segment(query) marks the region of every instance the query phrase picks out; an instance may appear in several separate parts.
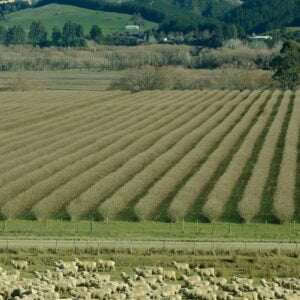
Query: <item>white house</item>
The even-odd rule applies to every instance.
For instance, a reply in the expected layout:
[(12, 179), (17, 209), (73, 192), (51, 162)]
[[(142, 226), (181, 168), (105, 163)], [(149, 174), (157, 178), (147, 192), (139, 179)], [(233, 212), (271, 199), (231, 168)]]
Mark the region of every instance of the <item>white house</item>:
[(125, 25), (125, 30), (139, 30), (140, 28), (140, 26), (138, 25)]
[(0, 0), (0, 4), (12, 3), (19, 2), (28, 2), (29, 4), (33, 4), (32, 3), (37, 1), (35, 0)]
[(251, 36), (250, 39), (257, 40), (272, 40), (272, 36), (266, 35), (255, 35), (255, 34)]

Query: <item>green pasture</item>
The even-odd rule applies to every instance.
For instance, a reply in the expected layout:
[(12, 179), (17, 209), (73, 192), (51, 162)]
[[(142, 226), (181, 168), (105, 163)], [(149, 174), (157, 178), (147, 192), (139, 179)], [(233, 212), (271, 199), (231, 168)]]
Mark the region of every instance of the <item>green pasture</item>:
[(192, 222), (165, 223), (161, 222), (143, 222), (101, 221), (74, 221), (52, 220), (42, 222), (30, 220), (9, 220), (5, 221), (0, 221), (0, 239), (13, 237), (24, 238), (40, 237), (54, 239), (80, 239), (84, 238), (89, 239), (103, 239), (121, 241), (119, 240), (162, 241), (209, 241), (213, 240), (220, 241), (273, 241), (277, 242), (290, 241), (296, 242), (300, 241), (300, 223), (285, 224), (281, 225), (260, 223), (243, 224), (235, 223), (218, 223), (212, 224), (208, 223)]
[[(83, 26), (87, 34), (93, 25), (99, 25), (104, 33), (123, 32), (125, 25), (132, 24), (131, 20), (132, 16), (126, 14), (107, 12), (91, 10), (67, 5), (51, 4), (46, 6), (35, 8), (30, 8), (12, 13), (6, 16), (6, 21), (2, 21), (2, 25), (4, 23), (10, 26), (21, 24), (28, 33), (30, 26), (33, 21), (41, 21), (44, 25), (49, 33), (51, 33), (54, 26), (62, 28), (65, 22), (70, 20), (71, 21), (83, 25)], [(158, 25), (157, 24), (149, 21), (145, 21), (145, 26), (141, 29), (142, 31), (154, 28)]]

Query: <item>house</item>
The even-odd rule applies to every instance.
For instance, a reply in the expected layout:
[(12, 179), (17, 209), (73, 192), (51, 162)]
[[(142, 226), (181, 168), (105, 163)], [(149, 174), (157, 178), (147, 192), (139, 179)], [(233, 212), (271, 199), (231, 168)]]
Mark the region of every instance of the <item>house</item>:
[(138, 25), (125, 25), (125, 30), (128, 31), (135, 30), (139, 30), (140, 28), (140, 26)]
[(272, 40), (272, 36), (266, 35), (257, 35), (253, 34), (250, 38), (250, 39), (255, 40)]
[(34, 1), (35, 3), (35, 0), (0, 0), (0, 5), (3, 4), (11, 3), (11, 4), (13, 3), (22, 1), (23, 2), (27, 2), (31, 5)]

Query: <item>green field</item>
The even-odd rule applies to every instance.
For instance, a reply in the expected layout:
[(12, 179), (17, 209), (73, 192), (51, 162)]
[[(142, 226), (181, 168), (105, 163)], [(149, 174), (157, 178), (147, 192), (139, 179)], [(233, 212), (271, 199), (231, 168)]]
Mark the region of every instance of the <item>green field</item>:
[[(42, 222), (27, 220), (9, 220), (5, 221), (0, 221), (0, 241), (4, 239), (34, 239), (41, 240), (45, 239), (54, 240), (74, 240), (84, 239), (93, 241), (99, 239), (112, 242), (116, 241), (136, 241), (143, 242), (144, 248), (147, 244), (157, 241), (156, 248), (163, 248), (162, 242), (187, 242), (192, 245), (192, 242), (233, 242), (250, 243), (254, 242), (281, 243), (300, 242), (300, 223), (294, 223), (281, 225), (269, 224), (248, 224), (226, 223), (208, 224), (210, 223), (190, 222), (167, 223), (159, 222), (128, 222), (114, 221), (102, 222), (90, 220), (91, 221), (76, 221), (76, 222), (56, 220), (50, 220)], [(112, 243), (107, 243), (107, 247), (115, 245)], [(212, 245), (208, 245), (209, 250)], [(244, 249), (244, 243), (241, 247)]]
[[(62, 28), (65, 22), (69, 20), (83, 25), (86, 33), (87, 33), (94, 24), (100, 25), (104, 33), (120, 32), (124, 31), (124, 26), (132, 23), (131, 20), (132, 15), (91, 10), (73, 6), (54, 4), (49, 5), (37, 8), (30, 8), (12, 13), (6, 16), (6, 23), (10, 26), (19, 24), (23, 26), (28, 33), (31, 22), (40, 20), (44, 25), (49, 33), (51, 32), (54, 26), (58, 26)], [(145, 30), (153, 28), (157, 26), (157, 24), (147, 21), (145, 21), (145, 27), (141, 30)]]

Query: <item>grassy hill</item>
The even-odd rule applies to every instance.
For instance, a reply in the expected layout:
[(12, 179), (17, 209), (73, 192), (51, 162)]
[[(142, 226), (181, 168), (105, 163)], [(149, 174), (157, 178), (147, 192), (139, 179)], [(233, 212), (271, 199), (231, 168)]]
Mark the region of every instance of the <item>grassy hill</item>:
[[(50, 32), (55, 25), (62, 27), (67, 20), (82, 24), (84, 27), (87, 33), (91, 27), (96, 24), (100, 25), (104, 33), (120, 32), (124, 30), (124, 26), (131, 23), (131, 15), (118, 13), (98, 11), (68, 5), (52, 4), (42, 7), (30, 8), (12, 13), (7, 15), (5, 23), (10, 26), (20, 24), (28, 31), (31, 23), (39, 20), (43, 23), (49, 32)], [(156, 23), (145, 21), (145, 26), (143, 30), (151, 29), (157, 26)]]

